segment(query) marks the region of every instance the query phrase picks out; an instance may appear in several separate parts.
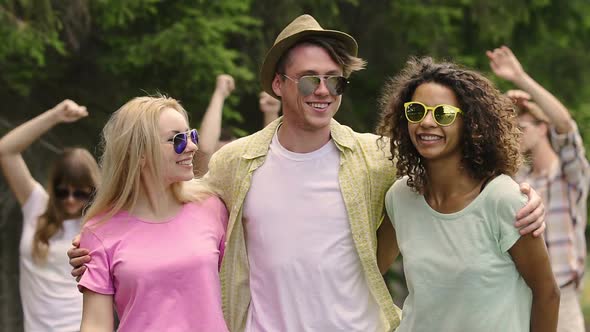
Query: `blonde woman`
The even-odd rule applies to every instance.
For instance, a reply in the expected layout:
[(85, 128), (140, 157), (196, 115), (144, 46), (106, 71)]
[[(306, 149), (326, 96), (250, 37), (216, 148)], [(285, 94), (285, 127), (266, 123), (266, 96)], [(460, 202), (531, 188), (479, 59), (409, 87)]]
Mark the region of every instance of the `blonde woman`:
[(42, 135), (58, 124), (74, 122), (88, 115), (86, 108), (70, 100), (64, 100), (53, 108), (17, 127), (0, 139), (0, 164), (6, 180), (22, 209), (23, 221), (23, 229), (20, 242), (20, 266), (19, 283), (25, 331), (74, 331), (79, 328), (81, 317), (82, 296), (76, 291), (75, 282), (69, 275), (69, 265), (65, 252), (69, 247), (72, 236), (80, 232), (82, 211), (99, 179), (98, 165), (93, 157), (87, 150), (79, 148), (67, 148), (56, 160), (50, 170), (47, 187), (43, 188), (32, 176), (21, 154), (26, 149)]
[(185, 181), (193, 179), (192, 159), (197, 149), (198, 137), (195, 129), (189, 129), (187, 113), (175, 99), (164, 97), (138, 97), (128, 102), (113, 114), (103, 130), (102, 176), (105, 180), (97, 190), (96, 198), (87, 212), (80, 245), (89, 249), (92, 260), (86, 264), (86, 271), (78, 284), (84, 296), (82, 331), (113, 331), (113, 303), (120, 320), (118, 331), (227, 331), (221, 309), (220, 285), (218, 272), (224, 248), (224, 235), (227, 222), (227, 211), (222, 201), (203, 185), (197, 185), (185, 190)]

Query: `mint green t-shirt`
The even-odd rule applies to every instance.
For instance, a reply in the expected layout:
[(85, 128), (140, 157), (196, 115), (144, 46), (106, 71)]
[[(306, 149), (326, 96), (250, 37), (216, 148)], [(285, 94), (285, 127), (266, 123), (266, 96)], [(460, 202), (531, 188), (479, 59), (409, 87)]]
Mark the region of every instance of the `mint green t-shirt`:
[(396, 231), (397, 240), (403, 260), (404, 270), (409, 292), (403, 307), (402, 320), (397, 332), (430, 332), (434, 331), (449, 332), (475, 331), (482, 332), (494, 332), (529, 331), (532, 294), (516, 267), (508, 251), (520, 237), (518, 230), (514, 226), (516, 212), (527, 202), (526, 196), (520, 193), (519, 186), (508, 176), (500, 175), (488, 183), (484, 189), (467, 207), (456, 213), (442, 214), (432, 209), (421, 195), (411, 190), (406, 184), (407, 178), (398, 179), (387, 192), (385, 203), (388, 214)]

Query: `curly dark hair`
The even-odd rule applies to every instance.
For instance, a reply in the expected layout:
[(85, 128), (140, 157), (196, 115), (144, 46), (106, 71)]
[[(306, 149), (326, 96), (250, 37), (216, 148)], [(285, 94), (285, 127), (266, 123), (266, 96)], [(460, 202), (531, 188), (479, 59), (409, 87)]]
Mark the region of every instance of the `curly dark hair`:
[(392, 160), (397, 169), (397, 177), (409, 176), (408, 185), (422, 194), (428, 181), (423, 159), (414, 146), (410, 139), (407, 120), (404, 113), (404, 103), (411, 101), (417, 87), (425, 83), (437, 83), (450, 88), (455, 94), (459, 102), (464, 123), (463, 132), (462, 164), (466, 172), (476, 179), (481, 180), (500, 174), (514, 175), (522, 163), (522, 157), (519, 146), (521, 132), (516, 123), (516, 109), (511, 100), (499, 92), (491, 82), (481, 74), (449, 62), (436, 62), (430, 57), (417, 58), (413, 57), (407, 63), (405, 68), (396, 76), (388, 81), (384, 87), (380, 103), (381, 111), (377, 131), (383, 141), (387, 138), (391, 141)]

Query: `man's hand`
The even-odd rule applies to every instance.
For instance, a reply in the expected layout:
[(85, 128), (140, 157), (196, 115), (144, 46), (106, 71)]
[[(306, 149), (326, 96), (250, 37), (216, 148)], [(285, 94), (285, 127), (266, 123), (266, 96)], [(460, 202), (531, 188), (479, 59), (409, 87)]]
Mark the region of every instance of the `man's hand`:
[(72, 100), (66, 99), (61, 102), (48, 111), (52, 112), (58, 122), (67, 123), (71, 123), (76, 121), (89, 115), (88, 114), (86, 107), (79, 105)]
[(73, 269), (71, 272), (71, 276), (76, 277), (77, 282), (81, 277), (86, 270), (84, 264), (90, 262), (91, 258), (88, 250), (83, 248), (79, 248), (80, 242), (80, 235), (77, 235), (72, 242), (73, 247), (68, 250), (67, 254), (69, 258), (69, 262)]
[(218, 76), (217, 75), (215, 91), (214, 93), (219, 93), (224, 99), (228, 97), (235, 88), (235, 83), (233, 77), (227, 74), (223, 74)]
[(509, 48), (505, 46), (501, 46), (500, 48), (497, 48), (492, 51), (487, 51), (486, 54), (490, 60), (490, 66), (494, 73), (498, 76), (506, 80), (513, 82), (522, 77), (525, 73), (522, 66), (516, 57)]
[(519, 231), (521, 235), (532, 233), (535, 238), (542, 235), (546, 227), (545, 220), (545, 208), (541, 198), (532, 187), (527, 183), (520, 184), (520, 189), (523, 194), (527, 195), (529, 199), (526, 205), (517, 212), (515, 226), (520, 229)]

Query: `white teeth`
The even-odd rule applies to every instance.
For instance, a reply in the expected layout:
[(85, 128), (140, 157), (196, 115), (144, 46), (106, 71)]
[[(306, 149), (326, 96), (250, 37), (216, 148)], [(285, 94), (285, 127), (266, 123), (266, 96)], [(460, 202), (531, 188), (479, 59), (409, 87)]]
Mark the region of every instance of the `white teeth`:
[(315, 108), (319, 108), (321, 109), (326, 108), (330, 105), (327, 103), (310, 103), (310, 107), (311, 106)]
[(192, 165), (192, 160), (183, 160), (185, 161), (180, 161), (176, 163), (180, 165), (185, 165), (189, 166)]
[(441, 139), (441, 137), (440, 136), (430, 135), (419, 135), (420, 139), (427, 141), (433, 141)]

